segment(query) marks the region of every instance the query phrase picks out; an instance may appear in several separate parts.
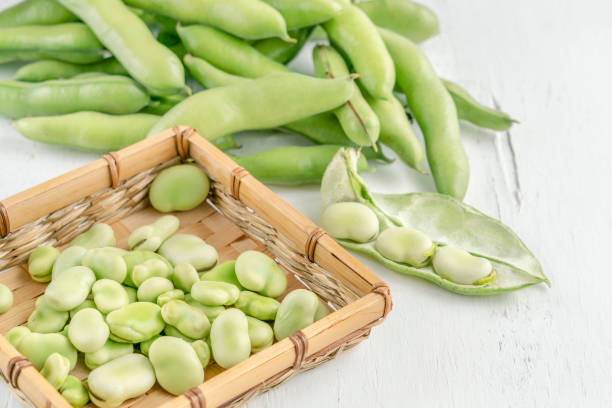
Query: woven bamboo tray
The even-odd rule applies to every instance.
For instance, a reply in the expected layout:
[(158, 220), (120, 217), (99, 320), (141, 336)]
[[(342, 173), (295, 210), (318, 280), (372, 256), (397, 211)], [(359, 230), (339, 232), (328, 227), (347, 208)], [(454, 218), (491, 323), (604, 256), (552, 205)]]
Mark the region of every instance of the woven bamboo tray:
[[(192, 211), (176, 214), (181, 222), (181, 232), (199, 235), (218, 250), (221, 262), (235, 258), (243, 251), (253, 249), (264, 251), (275, 258), (288, 274), (289, 290), (306, 286), (327, 302), (333, 313), (226, 371), (215, 365), (206, 368), (205, 383), (179, 396), (172, 396), (157, 386), (145, 395), (125, 402), (124, 407), (204, 408), (240, 406), (252, 398), (286, 381), (299, 372), (317, 367), (367, 338), (372, 327), (382, 322), (393, 306), (388, 285), (357, 261), (323, 231), (190, 128), (176, 127), (148, 139), (0, 202), (0, 281), (13, 290), (16, 304), (10, 311), (0, 316), (0, 334), (27, 321), (37, 297), (43, 293), (46, 285), (32, 281), (27, 273), (27, 258), (33, 249), (44, 244), (62, 247), (97, 222), (108, 222), (114, 229), (118, 246), (126, 248), (130, 232), (141, 225), (150, 223), (160, 215), (148, 205), (147, 195), (150, 184), (160, 170), (189, 159), (200, 165), (211, 178), (212, 188), (208, 201)], [(71, 407), (27, 360), (0, 335), (0, 377), (19, 400), (29, 407)], [(84, 380), (88, 373), (81, 361), (72, 373)]]

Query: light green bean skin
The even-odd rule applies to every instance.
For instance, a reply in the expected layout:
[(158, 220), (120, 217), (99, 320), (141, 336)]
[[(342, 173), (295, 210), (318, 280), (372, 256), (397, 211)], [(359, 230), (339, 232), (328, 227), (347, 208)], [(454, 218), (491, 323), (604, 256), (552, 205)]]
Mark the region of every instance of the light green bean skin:
[[(140, 351), (143, 355), (148, 356), (148, 354), (150, 347), (154, 341), (163, 336), (160, 334), (140, 343), (139, 346)], [(166, 330), (167, 328), (169, 326), (166, 326)]]
[(183, 340), (189, 343), (198, 340), (185, 335), (182, 332), (175, 327), (167, 324), (164, 330), (164, 333), (166, 336), (175, 337)]
[(279, 296), (284, 293), (287, 287), (287, 279), (285, 273), (276, 262), (276, 261), (267, 255), (261, 252), (253, 250), (249, 250), (240, 254), (236, 261), (236, 274), (242, 286), (251, 291), (260, 293), (262, 295), (274, 298)]
[(211, 324), (222, 312), (226, 310), (224, 306), (207, 306), (199, 302), (192, 297), (190, 293), (185, 296), (185, 302), (192, 306), (197, 308), (204, 312), (207, 316)]
[(204, 305), (211, 306), (229, 306), (234, 304), (237, 300), (239, 298), (240, 292), (237, 287), (227, 282), (215, 281), (201, 281), (193, 285), (191, 295), (196, 301)]
[(454, 101), (459, 119), (467, 121), (477, 126), (500, 131), (507, 131), (517, 121), (513, 119), (507, 114), (501, 111), (482, 105), (463, 88), (453, 82), (442, 79), (442, 81)]
[(78, 311), (71, 320), (68, 330), (69, 339), (75, 348), (80, 351), (86, 353), (94, 352), (100, 349), (104, 346), (108, 339), (110, 332), (109, 328), (105, 322), (103, 315), (98, 310), (89, 308)]
[(145, 356), (138, 354), (128, 354), (113, 360), (93, 370), (89, 375), (87, 381), (91, 400), (97, 406), (107, 408), (112, 408), (120, 406), (124, 401), (142, 395), (151, 389), (155, 383), (156, 379), (153, 367), (149, 360)]
[(266, 297), (250, 291), (241, 291), (239, 296), (234, 306), (235, 307), (241, 310), (246, 314), (260, 320), (274, 320), (277, 311), (280, 304), (278, 301), (273, 298)]
[(97, 309), (102, 313), (107, 314), (124, 306), (130, 303), (130, 301), (127, 293), (119, 282), (109, 279), (99, 279), (92, 287), (92, 295)]
[(384, 29), (379, 30), (396, 65), (398, 84), (405, 94), (410, 108), (423, 133), (426, 147), (428, 161), (438, 192), (449, 195), (461, 200), (465, 195), (469, 182), (469, 162), (461, 141), (457, 112), (454, 102), (427, 58), (412, 41), (399, 35)]
[(199, 275), (197, 271), (191, 264), (187, 263), (180, 263), (175, 266), (173, 275), (172, 280), (176, 288), (180, 289), (188, 293), (190, 292), (192, 287), (195, 283), (200, 281)]
[[(378, 139), (380, 132), (380, 123), (378, 118), (361, 93), (355, 83), (355, 90), (352, 97), (343, 105), (335, 109), (334, 113), (338, 119), (346, 135), (354, 142), (359, 145), (366, 146), (374, 145)], [(313, 49), (313, 55), (315, 75), (321, 78), (334, 78), (348, 76), (350, 73), (346, 64), (342, 57), (333, 47), (320, 45)]]
[(218, 254), (215, 248), (197, 236), (189, 234), (175, 234), (164, 242), (160, 248), (159, 253), (174, 265), (182, 263), (190, 263), (197, 271), (207, 270), (213, 267), (218, 262)]
[(144, 108), (139, 112), (157, 115), (162, 115), (166, 113), (175, 106), (182, 101), (188, 97), (184, 94), (178, 94), (167, 97), (160, 97), (152, 99), (148, 106)]
[(340, 13), (344, 9), (346, 2), (339, 0), (263, 0), (267, 3), (279, 11), (285, 20), (289, 29), (314, 26), (329, 20)]
[(45, 60), (34, 62), (19, 68), (14, 78), (15, 80), (29, 82), (39, 82), (56, 79), (68, 79), (80, 74), (95, 72), (104, 73), (110, 75), (128, 75), (127, 71), (121, 65), (115, 58), (108, 58), (100, 62), (91, 64), (77, 64), (54, 60)]
[(73, 408), (81, 408), (86, 405), (89, 401), (89, 396), (86, 388), (80, 380), (72, 375), (68, 375), (68, 376), (64, 382), (61, 386), (59, 390), (61, 394), (69, 403)]
[(204, 380), (204, 370), (199, 358), (191, 344), (175, 337), (161, 337), (151, 344), (149, 351), (149, 358), (154, 368), (157, 381), (161, 387), (172, 394), (178, 395), (192, 388), (201, 384)]
[(33, 332), (42, 333), (52, 333), (59, 332), (63, 330), (69, 318), (69, 313), (65, 311), (57, 311), (50, 307), (46, 300), (45, 296), (40, 296), (35, 303), (35, 308), (31, 315), (29, 316), (27, 324), (28, 328)]
[(55, 59), (68, 62), (86, 64), (102, 60), (104, 56), (104, 47), (88, 27), (81, 23), (69, 23), (64, 24), (45, 26), (24, 26), (0, 28), (0, 63), (15, 61), (26, 61), (44, 59)]
[(194, 339), (200, 339), (204, 338), (209, 334), (210, 328), (210, 323), (206, 314), (199, 309), (190, 305), (182, 300), (172, 300), (164, 305), (161, 310), (162, 317), (167, 324), (172, 326), (179, 330), (182, 334)]
[(393, 62), (376, 27), (370, 20), (367, 15), (358, 8), (352, 5), (347, 7), (337, 16), (323, 25), (332, 44), (347, 57), (355, 72), (360, 75), (358, 81), (370, 96), (381, 99), (387, 99), (391, 97), (395, 82), (395, 72)]
[(132, 281), (136, 287), (140, 287), (145, 280), (155, 277), (171, 278), (172, 274), (172, 270), (167, 263), (159, 259), (149, 259), (139, 265), (134, 266), (131, 276)]
[(182, 290), (178, 289), (174, 289), (172, 290), (164, 293), (159, 296), (158, 297), (156, 303), (161, 307), (162, 307), (167, 303), (173, 300), (184, 300), (185, 294)]
[(66, 270), (72, 267), (81, 265), (83, 256), (87, 251), (87, 249), (79, 246), (71, 246), (62, 252), (57, 258), (53, 266), (52, 273), (52, 279), (64, 272)]
[(97, 112), (85, 111), (64, 115), (21, 118), (13, 121), (12, 126), (24, 136), (32, 140), (48, 144), (61, 146), (79, 150), (94, 152), (108, 152), (122, 149), (144, 139), (149, 131), (159, 120), (160, 116), (142, 113), (123, 115), (111, 115)]
[(313, 323), (330, 313), (329, 311), (317, 295), (310, 291), (303, 289), (296, 289), (287, 294), (279, 307), (274, 325), (274, 332), (276, 339), (281, 340)]
[(50, 355), (56, 352), (69, 359), (71, 371), (75, 367), (77, 360), (77, 351), (65, 336), (59, 333), (49, 333), (45, 334), (41, 333), (25, 333), (16, 347), (18, 351), (26, 357), (39, 370), (41, 370), (45, 362)]
[(147, 260), (154, 259), (159, 260), (163, 262), (167, 265), (169, 271), (172, 271), (172, 266), (169, 261), (162, 256), (154, 252), (150, 251), (140, 250), (131, 251), (123, 255), (124, 260), (126, 263), (127, 269), (127, 273), (124, 285), (136, 288), (138, 287), (132, 278), (135, 266), (144, 264)]
[(14, 327), (4, 334), (5, 339), (18, 350), (19, 345), (26, 335), (30, 334), (31, 332), (27, 327), (23, 326)]
[(146, 0), (126, 0), (126, 4), (136, 7), (162, 14), (184, 23), (197, 24), (204, 24), (214, 27), (242, 38), (254, 40), (263, 38), (278, 37), (290, 41), (286, 24), (281, 14), (272, 7), (259, 0)]
[(0, 314), (7, 312), (12, 306), (14, 301), (13, 295), (11, 290), (5, 285), (0, 283)]
[(70, 318), (73, 318), (75, 314), (79, 312), (81, 310), (88, 308), (92, 308), (96, 309), (97, 308), (95, 302), (91, 299), (87, 299), (84, 301), (78, 306), (70, 311), (69, 314)]
[(138, 289), (137, 295), (139, 302), (147, 302), (156, 303), (158, 297), (162, 294), (174, 289), (174, 287), (171, 281), (165, 278), (161, 277), (152, 277), (142, 282)]
[(123, 258), (123, 254), (111, 247), (107, 247), (105, 248), (92, 248), (85, 253), (82, 260), (82, 265), (86, 266), (92, 270), (96, 276), (97, 279), (111, 279), (119, 283), (123, 282), (127, 274), (127, 267)]
[(25, 0), (15, 5), (0, 12), (0, 27), (7, 27), (29, 25), (53, 25), (77, 21), (77, 17), (62, 6), (58, 4), (55, 0)]
[(251, 80), (248, 78), (231, 74), (215, 67), (204, 59), (196, 57), (188, 53), (183, 59), (186, 67), (191, 74), (205, 89), (209, 89), (238, 84), (245, 84)]
[(55, 389), (59, 389), (66, 379), (70, 370), (70, 361), (62, 355), (58, 353), (52, 353), (47, 359), (40, 373)]
[(157, 175), (152, 184), (149, 193), (149, 197), (152, 207), (163, 213), (175, 211), (189, 211), (204, 202), (210, 190), (210, 181), (208, 177), (198, 166), (186, 164), (169, 167), (163, 170)]
[(207, 368), (206, 367), (210, 361), (211, 355), (210, 347), (205, 341), (201, 340), (197, 340), (190, 343), (195, 352), (203, 368)]
[(177, 56), (168, 49), (156, 41), (146, 25), (119, 0), (57, 0), (75, 14), (86, 23), (131, 75), (135, 79), (142, 84), (152, 93), (156, 95), (170, 95), (183, 91), (185, 87), (184, 68)]
[(310, 26), (296, 30), (288, 31), (291, 37), (298, 41), (294, 43), (284, 41), (278, 38), (271, 38), (259, 40), (252, 44), (254, 48), (267, 57), (282, 64), (286, 64), (292, 60), (301, 50), (308, 40), (315, 26)]
[[(102, 223), (96, 223), (90, 228), (73, 239), (70, 244), (70, 247), (76, 246), (90, 249), (97, 248), (111, 248), (115, 246), (116, 242), (113, 229), (108, 224)], [(115, 250), (121, 252), (121, 250), (111, 249), (111, 251)]]
[(160, 247), (164, 240), (168, 238), (178, 230), (180, 222), (177, 217), (171, 215), (167, 215), (159, 218), (152, 223), (138, 228), (132, 232), (128, 239), (128, 244), (131, 250), (146, 250), (155, 251)]
[(52, 246), (45, 245), (37, 248), (31, 253), (28, 259), (28, 272), (33, 280), (37, 282), (44, 283), (51, 281), (52, 270), (55, 262), (60, 255), (60, 251)]
[(256, 353), (272, 345), (274, 341), (274, 333), (272, 328), (269, 323), (247, 315), (249, 337), (251, 345), (251, 352)]
[(123, 307), (110, 313), (106, 317), (106, 321), (110, 329), (113, 341), (117, 341), (125, 343), (140, 343), (162, 332), (165, 325), (161, 315), (161, 308), (156, 304), (145, 302), (136, 302)]
[(270, 59), (242, 40), (214, 28), (205, 26), (195, 25), (193, 26), (178, 26), (177, 31), (184, 45), (188, 52), (211, 63), (218, 68), (229, 73), (249, 78), (256, 78), (275, 73), (291, 71), (282, 64)]
[(413, 2), (409, 0), (374, 0), (370, 1), (356, 2), (356, 6), (366, 13), (373, 23), (381, 27), (388, 29), (408, 38), (413, 41), (418, 43), (438, 34), (439, 32), (439, 24), (438, 19), (431, 9), (421, 4)]
[(237, 309), (228, 309), (219, 315), (212, 324), (210, 336), (211, 347), (214, 360), (220, 366), (224, 368), (229, 368), (245, 360), (250, 356), (251, 350), (250, 338), (248, 331), (248, 320), (245, 314), (241, 311)]
[(425, 157), (424, 151), (412, 128), (404, 109), (399, 101), (393, 96), (386, 100), (370, 98), (366, 98), (379, 120), (381, 125), (380, 134), (380, 141), (394, 151), (402, 162), (424, 174), (423, 164)]
[(53, 277), (51, 282), (47, 287), (45, 291), (46, 300), (50, 307), (58, 311), (69, 311), (80, 305), (86, 299), (90, 292), (92, 286), (96, 279), (94, 274), (89, 268), (82, 266), (75, 266), (65, 270), (58, 275)]
[(320, 226), (332, 237), (336, 239), (347, 239), (355, 242), (359, 242), (363, 243), (372, 241), (378, 235), (380, 227), (378, 219), (376, 215), (367, 205), (357, 202), (344, 202), (332, 204), (326, 207), (321, 215), (319, 222)]
[(201, 135), (210, 140), (220, 136), (242, 130), (255, 130), (276, 127), (335, 108), (349, 99), (353, 91), (352, 80), (348, 78), (335, 80), (319, 79), (291, 73), (270, 76), (254, 80), (248, 83), (203, 91), (188, 98), (170, 111), (150, 130), (150, 135), (178, 124), (191, 126), (197, 129)]
[(200, 280), (205, 281), (217, 281), (229, 283), (237, 287), (242, 291), (246, 289), (239, 282), (235, 272), (235, 262), (236, 261), (232, 260), (219, 264), (209, 271), (205, 272), (200, 275)]
[[(235, 162), (246, 169), (259, 180), (265, 183), (283, 185), (319, 184), (327, 166), (341, 146), (327, 145), (317, 146), (291, 146), (274, 148), (243, 156), (230, 156)], [(370, 171), (367, 161), (363, 156), (359, 164), (359, 171)]]
[(95, 351), (96, 352), (85, 353), (84, 360), (86, 366), (91, 370), (96, 368), (124, 355), (133, 353), (134, 345), (127, 343), (118, 343), (108, 340), (103, 347)]
[(0, 81), (0, 114), (8, 117), (17, 118), (28, 116), (41, 116), (60, 115), (84, 111), (94, 111), (115, 114), (126, 114), (136, 112), (149, 103), (149, 96), (136, 82), (129, 78), (122, 76), (106, 76), (101, 76), (63, 80), (54, 80), (37, 83), (10, 81)]

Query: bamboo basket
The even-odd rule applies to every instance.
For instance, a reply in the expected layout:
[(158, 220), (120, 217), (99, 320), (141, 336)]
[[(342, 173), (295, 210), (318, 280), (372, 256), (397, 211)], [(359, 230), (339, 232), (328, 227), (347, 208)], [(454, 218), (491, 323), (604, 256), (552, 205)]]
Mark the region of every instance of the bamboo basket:
[[(144, 396), (124, 402), (123, 407), (205, 408), (241, 406), (252, 398), (290, 379), (299, 372), (317, 367), (367, 338), (372, 327), (382, 322), (391, 309), (392, 303), (388, 285), (351, 256), (323, 231), (190, 128), (176, 127), (125, 149), (106, 155), (101, 159), (0, 202), (0, 281), (13, 290), (15, 303), (11, 310), (0, 317), (0, 334), (27, 321), (37, 297), (43, 293), (46, 285), (32, 281), (27, 272), (27, 258), (33, 249), (44, 244), (62, 247), (97, 222), (108, 222), (114, 229), (118, 246), (126, 248), (130, 231), (152, 221), (160, 215), (148, 205), (148, 189), (156, 174), (166, 167), (188, 160), (199, 164), (211, 179), (211, 192), (207, 201), (192, 211), (176, 214), (181, 220), (181, 232), (197, 234), (219, 250), (220, 262), (235, 258), (244, 250), (255, 249), (263, 251), (274, 257), (288, 274), (289, 290), (305, 286), (326, 301), (333, 313), (225, 371), (215, 365), (207, 367), (205, 382), (179, 396), (172, 396), (156, 386)], [(0, 376), (15, 396), (27, 406), (69, 408), (69, 404), (11, 344), (0, 335)], [(72, 373), (84, 380), (88, 373), (81, 361)]]

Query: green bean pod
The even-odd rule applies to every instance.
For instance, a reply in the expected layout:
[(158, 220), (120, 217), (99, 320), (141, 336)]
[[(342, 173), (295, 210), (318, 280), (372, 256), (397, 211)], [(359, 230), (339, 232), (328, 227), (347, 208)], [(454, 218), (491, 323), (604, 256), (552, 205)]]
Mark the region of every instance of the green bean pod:
[(159, 97), (153, 98), (147, 107), (141, 110), (141, 113), (147, 113), (162, 116), (179, 103), (186, 99), (188, 95), (182, 94), (178, 94), (165, 97)]
[(457, 112), (454, 102), (436, 73), (428, 59), (414, 43), (408, 39), (385, 29), (379, 29), (396, 66), (398, 83), (400, 87), (405, 94), (410, 108), (423, 133), (425, 140), (428, 161), (438, 192), (450, 195), (463, 200), (469, 183), (469, 162), (461, 141)]
[(20, 68), (13, 79), (20, 81), (33, 82), (40, 82), (55, 79), (68, 79), (84, 73), (97, 72), (112, 75), (129, 75), (123, 66), (114, 58), (108, 58), (100, 62), (91, 64), (77, 64), (53, 60), (44, 60), (31, 63)]
[(452, 98), (455, 104), (459, 118), (469, 122), (477, 126), (500, 131), (506, 131), (517, 121), (513, 119), (507, 114), (501, 111), (482, 105), (463, 88), (453, 82), (443, 79), (442, 81)]
[(394, 96), (388, 100), (369, 98), (367, 100), (379, 119), (381, 124), (380, 141), (394, 151), (402, 162), (424, 174), (423, 163), (425, 156), (423, 149), (412, 128), (404, 109), (399, 101)]
[(152, 135), (178, 124), (195, 127), (207, 140), (212, 140), (222, 135), (244, 130), (254, 130), (274, 127), (335, 108), (350, 98), (354, 89), (352, 79), (348, 78), (335, 80), (319, 79), (292, 73), (268, 76), (245, 83), (203, 91), (188, 98), (176, 106), (163, 116), (148, 134)]
[(39, 117), (28, 117), (19, 119), (12, 122), (12, 126), (23, 135), (30, 139), (49, 144), (57, 145), (81, 150), (97, 152), (107, 152), (122, 149), (145, 138), (148, 132), (159, 119), (159, 116), (146, 114), (116, 115), (111, 115), (95, 112), (84, 111), (66, 115)]
[(78, 21), (77, 17), (54, 0), (25, 0), (15, 5), (0, 12), (0, 27), (10, 27), (26, 25), (52, 25)]
[(179, 26), (177, 31), (184, 45), (188, 52), (209, 62), (216, 67), (224, 71), (232, 74), (250, 78), (256, 78), (275, 73), (284, 72), (290, 72), (290, 70), (282, 64), (270, 59), (242, 40), (214, 28), (205, 26), (196, 25), (187, 27)]
[(126, 4), (164, 15), (185, 23), (194, 24), (204, 24), (214, 27), (242, 38), (254, 40), (263, 38), (278, 37), (287, 41), (291, 40), (287, 32), (287, 26), (281, 14), (272, 7), (259, 0), (125, 0)]
[[(343, 105), (333, 111), (349, 139), (359, 145), (366, 146), (374, 145), (378, 139), (381, 125), (378, 118), (355, 84), (355, 91), (350, 99)], [(348, 76), (350, 74), (347, 66), (341, 55), (332, 46), (324, 46), (320, 45), (313, 49), (313, 55), (315, 75), (321, 78), (331, 78)]]
[(315, 26), (289, 31), (292, 38), (298, 40), (295, 43), (287, 42), (277, 38), (270, 38), (256, 41), (253, 45), (254, 48), (267, 57), (282, 64), (285, 64), (291, 61), (301, 50), (308, 40)]
[(55, 59), (69, 62), (86, 64), (101, 60), (104, 56), (104, 47), (88, 27), (81, 23), (68, 23), (59, 25), (43, 26), (24, 26), (0, 28), (0, 63), (15, 61), (24, 61), (44, 59)]
[(297, 28), (315, 26), (329, 20), (339, 14), (345, 7), (346, 3), (342, 0), (263, 0), (268, 4), (278, 10), (285, 20), (288, 28)]
[(123, 4), (121, 0), (57, 0), (85, 22), (130, 74), (135, 79), (142, 84), (152, 93), (158, 95), (169, 95), (179, 93), (185, 89), (184, 69), (182, 63), (174, 53), (156, 41), (146, 25)]
[(387, 99), (391, 96), (395, 83), (395, 72), (392, 58), (389, 54), (382, 39), (375, 26), (364, 12), (354, 6), (348, 6), (337, 16), (323, 25), (329, 37), (330, 42), (335, 46), (347, 57), (355, 72), (360, 75), (359, 82), (366, 91), (373, 97), (381, 99)]
[[(298, 146), (278, 147), (243, 156), (230, 156), (238, 164), (246, 169), (255, 177), (265, 183), (286, 185), (319, 184), (327, 166), (341, 146), (325, 145), (319, 146)], [(359, 163), (359, 171), (370, 171), (365, 157), (361, 157)]]
[(374, 0), (370, 1), (356, 2), (356, 6), (366, 13), (373, 23), (380, 27), (388, 29), (408, 38), (413, 41), (420, 42), (438, 34), (439, 32), (439, 24), (438, 19), (431, 9), (421, 4), (413, 2), (409, 0)]
[(17, 118), (28, 116), (36, 116), (59, 115), (87, 110), (115, 114), (125, 114), (137, 112), (149, 103), (149, 96), (136, 82), (129, 78), (122, 76), (109, 76), (104, 75), (91, 78), (79, 78), (64, 80), (54, 80), (37, 83), (32, 83), (13, 81), (0, 81), (0, 114), (8, 117)]

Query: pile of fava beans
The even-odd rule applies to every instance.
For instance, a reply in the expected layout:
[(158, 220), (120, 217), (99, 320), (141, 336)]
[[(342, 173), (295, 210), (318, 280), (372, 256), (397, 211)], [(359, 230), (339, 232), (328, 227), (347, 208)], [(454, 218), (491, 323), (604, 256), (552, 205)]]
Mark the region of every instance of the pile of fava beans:
[[(515, 122), (505, 113), (483, 106), (458, 85), (439, 77), (417, 44), (439, 33), (438, 19), (429, 8), (409, 0), (300, 0), (25, 0), (0, 12), (0, 62), (25, 61), (11, 80), (0, 81), (0, 114), (14, 119), (13, 127), (30, 139), (71, 148), (100, 152), (117, 150), (176, 125), (191, 126), (222, 150), (238, 149), (233, 133), (247, 130), (276, 129), (303, 136), (313, 143), (306, 146), (284, 146), (232, 158), (265, 183), (290, 184), (319, 183), (327, 165), (341, 146), (360, 146), (363, 154), (359, 169), (366, 172), (374, 159), (379, 165), (389, 161), (382, 144), (406, 165), (422, 173), (430, 172), (438, 191), (462, 200), (469, 184), (469, 164), (460, 136), (459, 119), (494, 130), (506, 130)], [(313, 75), (298, 74), (286, 66), (308, 44), (312, 44)], [(412, 118), (423, 134), (424, 147), (413, 129)]]
[[(203, 383), (206, 366), (213, 361), (222, 368), (229, 368), (327, 315), (330, 309), (316, 294), (306, 289), (296, 289), (287, 293), (287, 279), (285, 273), (272, 258), (259, 251), (249, 250), (240, 254), (236, 260), (219, 263), (217, 250), (196, 235), (178, 233), (179, 219), (172, 215), (163, 215), (152, 223), (135, 229), (128, 238), (129, 250), (117, 248), (113, 228), (100, 222), (73, 239), (63, 253), (51, 246), (38, 246), (30, 256), (27, 267), (33, 280), (48, 284), (43, 295), (38, 298), (26, 325), (14, 327), (6, 333), (7, 340), (36, 367), (73, 407), (82, 407), (90, 401), (101, 407), (117, 407), (126, 400), (147, 393), (156, 382), (169, 393), (177, 395)], [(201, 170), (192, 165), (179, 165), (165, 170), (153, 183), (149, 197), (155, 208), (168, 210), (191, 209), (203, 202), (208, 193), (209, 181)], [(194, 194), (177, 197), (168, 196), (166, 188), (169, 180), (177, 176), (192, 188)], [(70, 374), (77, 363), (79, 352), (90, 371), (85, 384)], [(6, 286), (0, 284), (0, 313), (6, 312), (12, 304), (12, 294)]]

